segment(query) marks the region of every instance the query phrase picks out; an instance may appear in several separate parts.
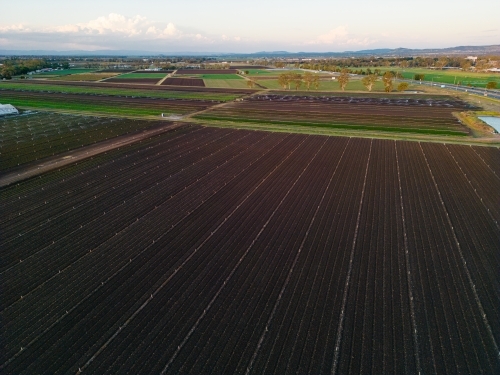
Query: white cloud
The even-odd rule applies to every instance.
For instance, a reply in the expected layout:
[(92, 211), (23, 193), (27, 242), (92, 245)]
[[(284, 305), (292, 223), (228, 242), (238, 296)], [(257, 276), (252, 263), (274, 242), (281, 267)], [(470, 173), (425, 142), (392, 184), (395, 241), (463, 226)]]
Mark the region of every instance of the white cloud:
[(312, 43), (317, 44), (332, 44), (332, 43), (345, 40), (348, 34), (347, 30), (346, 30), (345, 26), (338, 26), (337, 28), (333, 29), (328, 32), (317, 37), (317, 39)]
[(334, 29), (332, 29), (326, 33), (320, 35), (311, 41), (305, 44), (339, 46), (367, 46), (376, 42), (377, 41), (363, 36), (358, 36), (350, 34), (345, 26), (339, 26)]

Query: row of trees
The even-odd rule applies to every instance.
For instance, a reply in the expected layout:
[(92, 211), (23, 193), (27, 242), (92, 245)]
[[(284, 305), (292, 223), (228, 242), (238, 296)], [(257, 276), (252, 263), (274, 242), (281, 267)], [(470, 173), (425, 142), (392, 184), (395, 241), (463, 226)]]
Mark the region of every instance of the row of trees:
[(291, 72), (289, 73), (283, 73), (278, 76), (278, 84), (284, 89), (290, 89), (292, 85), (297, 91), (304, 83), (307, 90), (310, 90), (311, 86), (318, 90), (320, 82), (319, 80), (319, 76), (315, 75), (310, 72), (306, 72), (302, 74)]
[(63, 67), (65, 69), (69, 68), (69, 63), (67, 62), (57, 63), (48, 61), (44, 59), (6, 59), (2, 61), (2, 65), (0, 71), (0, 78), (10, 79), (14, 76), (27, 74), (29, 72), (34, 71), (45, 68), (52, 68), (54, 69)]
[[(311, 86), (318, 90), (320, 83), (319, 76), (306, 71), (303, 75), (296, 73), (284, 73), (278, 76), (278, 84), (284, 89), (290, 90), (292, 86), (296, 91), (304, 84), (308, 91), (311, 87)], [(391, 92), (394, 88), (394, 80), (397, 76), (391, 72), (385, 72), (382, 76), (382, 82), (386, 92)], [(341, 90), (344, 92), (351, 78), (350, 73), (348, 69), (343, 69), (337, 78)], [(375, 74), (371, 74), (364, 77), (361, 81), (367, 90), (371, 92), (376, 82), (379, 81), (379, 75)], [(409, 85), (405, 82), (401, 82), (397, 87), (398, 92), (408, 89)], [(249, 83), (249, 87), (253, 87), (253, 85)]]

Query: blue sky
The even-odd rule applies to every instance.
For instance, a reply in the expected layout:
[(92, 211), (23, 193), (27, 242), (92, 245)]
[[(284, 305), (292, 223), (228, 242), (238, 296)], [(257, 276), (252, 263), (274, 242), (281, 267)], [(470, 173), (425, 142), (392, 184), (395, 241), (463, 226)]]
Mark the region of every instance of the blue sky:
[(500, 44), (500, 28), (498, 18), (500, 2), (489, 0), (443, 0), (399, 1), (391, 0), (343, 2), (316, 0), (255, 0), (242, 2), (221, 0), (170, 0), (129, 1), (25, 0), (2, 4), (0, 15), (0, 49), (79, 50), (94, 50), (111, 49), (165, 52), (249, 52), (285, 50), (292, 52), (305, 51), (340, 51), (379, 48), (438, 48), (462, 45), (479, 45)]

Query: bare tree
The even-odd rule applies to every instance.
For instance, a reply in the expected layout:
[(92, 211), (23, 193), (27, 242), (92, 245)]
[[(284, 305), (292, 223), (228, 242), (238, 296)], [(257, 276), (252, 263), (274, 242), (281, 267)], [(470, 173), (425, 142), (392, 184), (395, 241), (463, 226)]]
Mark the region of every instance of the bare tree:
[(340, 76), (339, 74), (338, 80), (340, 87), (343, 90), (341, 91), (345, 91), (345, 87), (346, 87), (349, 81), (350, 77), (347, 69), (342, 69)]
[(371, 93), (373, 86), (378, 79), (378, 76), (371, 74), (371, 75), (366, 76), (362, 79), (362, 83)]
[(391, 92), (393, 89), (393, 83), (394, 75), (390, 72), (386, 72), (383, 76), (382, 78), (384, 86), (385, 86), (385, 92)]

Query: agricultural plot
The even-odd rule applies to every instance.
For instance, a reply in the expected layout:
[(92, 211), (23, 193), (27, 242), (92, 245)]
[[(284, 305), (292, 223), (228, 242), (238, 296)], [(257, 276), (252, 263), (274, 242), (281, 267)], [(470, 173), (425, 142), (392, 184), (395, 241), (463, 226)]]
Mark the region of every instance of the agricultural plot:
[(68, 75), (58, 76), (50, 79), (52, 79), (52, 80), (75, 81), (98, 81), (104, 79), (110, 78), (115, 76), (119, 73), (103, 73), (98, 72), (94, 73), (85, 73)]
[(230, 74), (236, 74), (238, 71), (235, 69), (180, 69), (176, 71), (176, 75), (183, 75), (204, 74), (221, 74), (225, 75)]
[(161, 86), (140, 86), (132, 85), (126, 86), (122, 84), (114, 86), (109, 84), (99, 83), (88, 84), (83, 82), (70, 83), (64, 82), (37, 82), (32, 81), (22, 83), (0, 82), (0, 91), (8, 90), (23, 91), (62, 93), (115, 96), (138, 97), (172, 99), (188, 99), (209, 100), (226, 101), (234, 99), (241, 95), (241, 91), (237, 91), (239, 95), (234, 94), (230, 91), (212, 90), (198, 91), (188, 88), (188, 90), (177, 87), (169, 89)]
[(32, 77), (43, 76), (48, 76), (55, 75), (59, 76), (77, 74), (86, 73), (90, 73), (96, 71), (96, 69), (78, 68), (73, 69), (57, 70), (39, 73), (37, 73)]
[(181, 86), (190, 86), (201, 87), (205, 87), (205, 83), (202, 79), (190, 78), (168, 78), (163, 81), (161, 85), (170, 86), (168, 85)]
[(90, 116), (83, 116), (42, 112), (35, 113), (31, 112), (19, 116), (0, 118), (0, 170), (5, 171), (10, 168), (60, 153), (121, 135), (158, 125), (160, 122), (112, 118), (105, 118)]
[(68, 110), (81, 112), (137, 116), (159, 116), (163, 113), (180, 114), (184, 114), (201, 110), (217, 103), (216, 102), (200, 100), (176, 100), (135, 97), (105, 96), (78, 94), (54, 93), (13, 91), (9, 90), (2, 90), (0, 93), (0, 102), (7, 102), (21, 108), (44, 110)]
[(158, 78), (123, 78), (120, 76), (116, 77), (108, 79), (107, 79), (103, 82), (107, 83), (124, 84), (133, 84), (150, 85), (154, 85), (161, 80)]
[(446, 97), (422, 99), (402, 98), (351, 97), (347, 96), (323, 96), (257, 95), (204, 113), (196, 117), (205, 120), (223, 122), (232, 122), (246, 124), (263, 124), (280, 125), (284, 127), (302, 126), (312, 128), (337, 129), (343, 129), (384, 132), (449, 136), (463, 137), (469, 135), (470, 131), (453, 116), (452, 112), (473, 108), (464, 102)]
[(120, 75), (115, 79), (126, 79), (124, 80), (133, 79), (141, 79), (145, 78), (146, 79), (150, 79), (157, 78), (158, 80), (165, 77), (168, 73), (154, 72), (131, 72), (133, 73), (129, 73)]
[(497, 204), (500, 180), (484, 160), (498, 158), (499, 149), (392, 141), (297, 135), (185, 126), (150, 140), (0, 191), (2, 242), (0, 269), (3, 285), (0, 313), (3, 326), (1, 371), (7, 374), (31, 374), (42, 368), (48, 373), (192, 373), (305, 374), (384, 373), (499, 373), (498, 345), (500, 338), (498, 245), (500, 238)]

